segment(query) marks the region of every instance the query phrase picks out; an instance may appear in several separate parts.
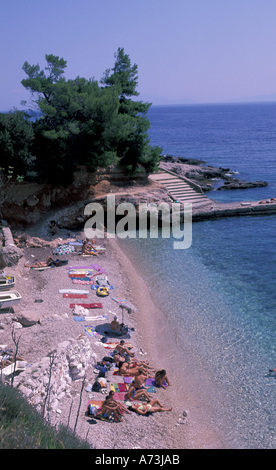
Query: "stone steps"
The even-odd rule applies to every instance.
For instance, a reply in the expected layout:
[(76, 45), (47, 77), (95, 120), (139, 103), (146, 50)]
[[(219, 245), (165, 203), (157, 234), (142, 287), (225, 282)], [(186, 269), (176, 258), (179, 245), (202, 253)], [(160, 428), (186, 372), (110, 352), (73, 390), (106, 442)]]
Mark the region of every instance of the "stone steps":
[(161, 170), (154, 174), (149, 177), (151, 180), (161, 184), (166, 188), (168, 192), (174, 200), (185, 203), (186, 202), (195, 204), (205, 202), (209, 202), (207, 197), (201, 190), (201, 189), (188, 180), (178, 176), (170, 173), (165, 170)]

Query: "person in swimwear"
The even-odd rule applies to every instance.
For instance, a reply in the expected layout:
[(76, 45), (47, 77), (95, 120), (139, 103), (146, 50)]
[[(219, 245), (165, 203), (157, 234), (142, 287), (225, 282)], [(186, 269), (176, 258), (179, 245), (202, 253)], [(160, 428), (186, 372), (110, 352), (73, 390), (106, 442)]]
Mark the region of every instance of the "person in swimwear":
[[(119, 344), (116, 345), (116, 349), (119, 353), (122, 356), (129, 355), (127, 356), (134, 357), (134, 353), (130, 352), (130, 348), (126, 347), (125, 345), (125, 341), (123, 340), (121, 340)], [(117, 318), (116, 316), (115, 318)]]
[(149, 412), (153, 413), (156, 412), (166, 411), (170, 411), (173, 409), (171, 408), (166, 408), (160, 403), (158, 399), (154, 399), (149, 402), (150, 403), (140, 404), (133, 404), (128, 408), (130, 409), (137, 412), (139, 414), (144, 415)]
[(117, 405), (118, 407), (118, 411), (121, 415), (124, 411), (125, 412), (129, 414), (130, 414), (129, 410), (127, 408), (124, 404), (119, 402), (114, 399), (114, 391), (110, 391), (108, 395), (109, 397), (109, 403), (113, 404), (113, 403)]
[(110, 324), (111, 329), (113, 333), (115, 333), (119, 335), (125, 334), (126, 333), (126, 329), (124, 329), (122, 325), (118, 322), (117, 316), (114, 316), (114, 318)]
[(46, 262), (40, 261), (42, 262), (37, 262), (33, 264), (32, 265), (28, 264), (28, 262), (24, 264), (25, 267), (36, 268), (48, 267), (49, 266), (53, 263), (54, 263), (54, 260), (50, 257), (49, 256)]
[(127, 392), (127, 396), (130, 401), (137, 400), (139, 400), (143, 398), (147, 400), (149, 403), (152, 398), (148, 393), (145, 387), (143, 386), (139, 389), (135, 388), (131, 383), (130, 386)]
[(82, 246), (82, 254), (91, 254), (91, 252), (96, 255), (98, 254), (93, 245), (92, 242), (89, 241), (89, 239), (85, 239)]
[[(160, 386), (165, 389), (166, 389), (166, 383), (169, 387), (171, 385), (167, 375), (166, 370), (162, 369), (164, 370), (158, 370), (155, 375), (155, 379), (156, 385)], [(164, 383), (165, 381), (165, 385)]]
[(132, 385), (137, 389), (144, 388), (148, 388), (150, 387), (145, 387), (145, 385), (144, 385), (148, 377), (146, 374), (145, 376), (140, 368), (139, 370), (139, 374), (135, 376), (133, 382), (132, 380)]
[(119, 375), (124, 376), (136, 376), (142, 374), (148, 378), (149, 376), (150, 378), (149, 373), (145, 368), (141, 367), (132, 367), (132, 365), (127, 362), (124, 362), (120, 361), (118, 365), (119, 369)]
[(119, 407), (117, 404), (111, 402), (110, 397), (111, 396), (107, 395), (105, 400), (102, 405), (101, 411), (101, 415), (105, 418), (107, 418), (107, 419), (113, 415), (115, 419), (116, 419), (121, 422), (122, 421), (123, 421), (120, 416)]
[(119, 363), (122, 362), (122, 363), (126, 362), (127, 363), (129, 367), (134, 368), (138, 368), (136, 367), (142, 368), (146, 370), (148, 369), (151, 370), (155, 370), (154, 368), (150, 366), (146, 363), (142, 361), (136, 361), (135, 359), (131, 359), (127, 357), (121, 355), (117, 353), (117, 347), (115, 351), (114, 349), (114, 353), (113, 358), (116, 365), (117, 366), (119, 367)]

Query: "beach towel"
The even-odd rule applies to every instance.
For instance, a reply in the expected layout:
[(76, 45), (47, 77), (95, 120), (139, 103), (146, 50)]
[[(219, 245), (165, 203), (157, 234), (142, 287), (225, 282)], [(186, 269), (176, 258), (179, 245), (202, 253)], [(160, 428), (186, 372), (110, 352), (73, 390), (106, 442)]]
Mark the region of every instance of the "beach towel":
[[(155, 378), (148, 378), (146, 381), (146, 386), (160, 387), (161, 386), (157, 385), (154, 379)], [(167, 385), (166, 381), (164, 381), (162, 385), (166, 387)]]
[(114, 392), (113, 398), (115, 399), (113, 400), (118, 400), (122, 401), (129, 400), (129, 399), (126, 393), (124, 392)]
[(119, 392), (127, 392), (129, 388), (129, 385), (125, 383), (119, 383), (117, 384), (119, 388)]
[[(97, 290), (100, 286), (101, 287), (99, 284), (93, 282), (92, 286), (91, 284), (91, 289), (93, 290)], [(102, 287), (106, 287), (110, 290), (114, 289), (115, 288), (111, 285), (106, 284), (108, 285), (104, 286), (102, 286)]]
[(85, 266), (70, 266), (65, 269), (71, 270), (76, 269), (93, 269), (99, 272), (106, 273), (107, 271), (99, 266), (98, 264), (91, 264), (93, 265)]
[[(102, 407), (103, 401), (97, 400), (89, 400), (87, 403), (87, 414), (96, 418), (98, 414)], [(107, 419), (106, 419), (107, 421), (109, 420)]]
[(99, 321), (100, 320), (105, 320), (109, 318), (105, 315), (100, 315), (102, 316), (88, 317), (75, 316), (72, 318), (76, 321), (91, 321), (95, 320)]
[[(119, 343), (120, 342), (106, 342), (108, 343), (103, 343), (103, 346), (107, 349), (115, 349), (116, 347)], [(132, 348), (133, 346), (132, 347), (131, 343), (125, 343), (124, 345), (125, 347)]]
[(84, 325), (84, 330), (88, 337), (94, 337), (98, 335), (100, 334), (98, 333), (97, 333), (94, 326), (88, 325)]
[(73, 284), (90, 285), (94, 284), (94, 280), (88, 279), (86, 280), (82, 279), (72, 278), (72, 280)]
[(70, 289), (59, 289), (59, 293), (74, 293), (79, 294), (77, 293), (82, 294), (89, 294), (89, 291), (88, 290), (84, 290)]
[(52, 254), (57, 255), (61, 255), (73, 253), (75, 251), (74, 247), (69, 245), (70, 244), (66, 244), (62, 245), (59, 245), (55, 248), (53, 249)]
[(103, 305), (100, 303), (79, 303), (81, 304), (75, 303), (71, 303), (70, 306), (70, 308), (75, 308), (76, 306), (80, 306), (85, 308), (88, 309), (99, 308), (103, 308)]
[(95, 270), (91, 268), (87, 269), (83, 268), (83, 269), (78, 268), (80, 269), (69, 269), (69, 270), (68, 274), (71, 275), (81, 275), (81, 274), (85, 275), (89, 275), (98, 274), (98, 271)]
[[(145, 383), (145, 386), (148, 387), (150, 387), (145, 390), (149, 393), (156, 393), (156, 389), (155, 388), (152, 384), (152, 380), (155, 380), (153, 379), (147, 379)], [(131, 384), (134, 378), (135, 377), (123, 377), (125, 383), (127, 384)]]
[(94, 270), (92, 266), (91, 265), (89, 266), (68, 266), (65, 268), (71, 272), (83, 272), (89, 270)]
[(129, 385), (125, 383), (110, 383), (110, 390), (116, 392), (126, 393), (128, 391), (129, 387)]
[(76, 272), (74, 273), (69, 273), (69, 278), (70, 278), (73, 279), (71, 278), (81, 279), (85, 278), (90, 274), (87, 272), (80, 273)]
[(63, 296), (63, 298), (73, 298), (80, 299), (82, 298), (87, 299), (88, 297), (88, 295), (86, 294), (72, 294), (64, 293)]
[(42, 271), (46, 269), (50, 269), (53, 267), (51, 266), (46, 266), (44, 267), (31, 267), (31, 269), (35, 270)]
[(106, 270), (104, 269), (100, 266), (98, 265), (100, 264), (93, 264), (92, 267), (96, 270), (100, 272), (100, 271), (106, 273)]
[(128, 384), (132, 383), (132, 382), (134, 378), (135, 377), (128, 377), (124, 376), (123, 379), (126, 384)]
[(91, 250), (89, 253), (83, 254), (82, 253), (82, 257), (97, 256), (98, 254), (98, 252), (96, 251)]
[(98, 400), (90, 399), (89, 401), (88, 399), (87, 407), (87, 409), (90, 404), (98, 408), (99, 409), (101, 409), (102, 405), (104, 400)]

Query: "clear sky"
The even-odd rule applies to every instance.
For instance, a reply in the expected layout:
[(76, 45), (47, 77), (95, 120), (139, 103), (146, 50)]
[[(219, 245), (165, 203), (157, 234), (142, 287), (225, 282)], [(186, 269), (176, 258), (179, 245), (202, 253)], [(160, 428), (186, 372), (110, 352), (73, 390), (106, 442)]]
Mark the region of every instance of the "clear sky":
[(88, 79), (92, 77), (99, 81), (107, 68), (112, 68), (114, 64), (114, 53), (122, 46), (132, 61), (138, 65), (140, 99), (154, 104), (211, 103), (230, 101), (241, 101), (261, 96), (276, 99), (276, 0), (44, 0), (0, 0), (0, 57), (2, 66), (0, 76), (0, 111), (16, 108), (20, 109), (21, 99), (30, 99), (30, 94), (22, 87), (21, 82), (25, 75), (22, 69), (24, 61), (45, 67), (45, 54), (54, 54), (67, 60), (66, 78), (84, 77)]

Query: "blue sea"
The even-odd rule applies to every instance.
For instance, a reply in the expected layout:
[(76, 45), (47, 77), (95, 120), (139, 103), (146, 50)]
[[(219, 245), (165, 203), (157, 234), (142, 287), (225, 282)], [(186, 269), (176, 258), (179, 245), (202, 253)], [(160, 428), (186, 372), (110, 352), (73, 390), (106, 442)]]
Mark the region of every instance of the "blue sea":
[[(271, 449), (276, 447), (276, 375), (268, 372), (276, 366), (276, 215), (256, 217), (235, 217), (193, 223), (192, 246), (185, 250), (176, 250), (173, 246), (173, 239), (128, 239), (119, 241), (130, 258), (135, 262), (141, 276), (151, 289), (155, 302), (164, 311), (171, 329), (177, 332), (178, 344), (183, 356), (183, 362), (190, 361), (199, 375), (208, 376), (215, 387), (215, 398), (212, 387), (203, 391), (209, 399), (214, 421), (228, 448), (259, 449)], [(276, 197), (276, 103), (253, 103), (249, 104), (239, 104), (164, 106), (152, 106), (148, 114), (151, 125), (149, 133), (151, 144), (163, 147), (163, 154), (203, 160), (210, 165), (227, 168), (236, 172), (238, 177), (249, 181), (264, 180), (268, 182), (268, 187), (242, 190), (213, 191), (206, 194), (215, 201), (247, 201)]]

